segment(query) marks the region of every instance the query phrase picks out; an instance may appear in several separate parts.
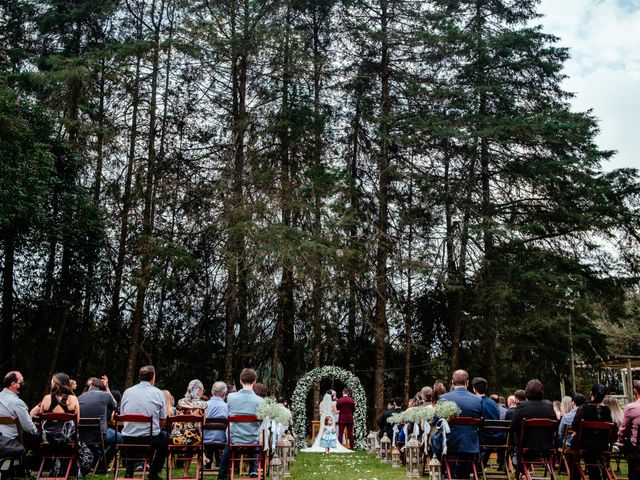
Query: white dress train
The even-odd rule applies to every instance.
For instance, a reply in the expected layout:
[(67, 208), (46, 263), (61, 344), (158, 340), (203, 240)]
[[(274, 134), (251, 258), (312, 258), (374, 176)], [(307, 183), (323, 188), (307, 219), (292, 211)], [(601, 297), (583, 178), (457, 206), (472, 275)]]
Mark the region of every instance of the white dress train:
[[(325, 448), (319, 445), (324, 431), (325, 419), (327, 417), (332, 417), (337, 430), (337, 415), (335, 415), (332, 408), (335, 404), (329, 394), (325, 394), (323, 399), (319, 406), (320, 420), (320, 428), (318, 433), (312, 446), (301, 450), (303, 452), (318, 452), (320, 453), (325, 452)], [(353, 451), (343, 446), (338, 438), (336, 442), (336, 448), (329, 449), (331, 453), (352, 453)]]

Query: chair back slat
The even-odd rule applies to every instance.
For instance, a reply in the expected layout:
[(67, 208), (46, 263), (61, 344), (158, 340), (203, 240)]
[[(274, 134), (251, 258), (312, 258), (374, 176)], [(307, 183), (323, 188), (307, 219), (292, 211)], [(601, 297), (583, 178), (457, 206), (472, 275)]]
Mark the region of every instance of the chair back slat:
[(71, 421), (77, 424), (77, 417), (75, 413), (41, 413), (41, 420), (45, 421), (62, 422)]
[(223, 431), (227, 430), (228, 423), (228, 419), (224, 417), (218, 417), (216, 418), (206, 418), (203, 427), (204, 430)]
[(532, 418), (530, 419), (523, 419), (521, 429), (519, 441), (519, 449), (523, 452), (528, 451), (532, 451), (545, 454), (554, 448), (558, 427), (558, 421), (546, 418)]
[(465, 426), (480, 427), (483, 422), (482, 418), (460, 416), (456, 417), (452, 417), (448, 422), (450, 426), (459, 426), (457, 425)]
[(167, 426), (169, 426), (175, 423), (191, 423), (198, 424), (198, 423), (202, 424), (204, 417), (201, 415), (181, 414), (179, 415), (171, 416), (166, 419)]

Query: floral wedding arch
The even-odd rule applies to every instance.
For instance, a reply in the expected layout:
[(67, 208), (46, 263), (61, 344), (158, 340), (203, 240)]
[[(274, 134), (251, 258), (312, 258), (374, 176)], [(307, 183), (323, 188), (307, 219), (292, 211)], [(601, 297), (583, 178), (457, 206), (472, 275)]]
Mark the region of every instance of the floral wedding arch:
[(350, 391), (351, 395), (355, 402), (354, 423), (354, 438), (356, 450), (366, 450), (366, 398), (364, 390), (360, 381), (357, 376), (350, 372), (341, 368), (332, 366), (324, 366), (310, 371), (298, 380), (297, 384), (292, 397), (292, 405), (293, 427), (298, 439), (298, 446), (303, 449), (306, 445), (306, 402), (307, 394), (315, 382), (327, 378), (336, 379), (343, 383)]

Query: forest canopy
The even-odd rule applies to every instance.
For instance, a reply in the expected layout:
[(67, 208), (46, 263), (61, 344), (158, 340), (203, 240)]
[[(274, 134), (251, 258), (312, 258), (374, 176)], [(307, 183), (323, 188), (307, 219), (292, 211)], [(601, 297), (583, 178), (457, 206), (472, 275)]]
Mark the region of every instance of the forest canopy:
[(491, 0), (99, 0), (5, 0), (0, 6), (0, 233), (2, 268), (1, 371), (20, 368), (31, 381), (35, 398), (56, 370), (80, 379), (107, 373), (114, 387), (132, 384), (140, 364), (154, 363), (160, 384), (181, 393), (191, 378), (233, 380), (243, 366), (253, 366), (273, 393), (291, 396), (297, 377), (312, 368), (331, 363), (356, 372), (378, 413), (391, 395), (411, 395), (424, 384), (447, 379), (452, 368), (463, 367), (487, 378), (493, 390), (521, 387), (528, 378), (539, 377), (553, 393), (570, 373), (569, 333), (577, 359), (595, 364), (612, 353), (639, 354), (637, 318), (638, 175), (634, 169), (607, 169), (612, 153), (597, 147), (597, 112), (576, 112), (570, 108), (571, 93), (562, 90), (563, 66), (570, 53), (538, 25), (537, 1)]

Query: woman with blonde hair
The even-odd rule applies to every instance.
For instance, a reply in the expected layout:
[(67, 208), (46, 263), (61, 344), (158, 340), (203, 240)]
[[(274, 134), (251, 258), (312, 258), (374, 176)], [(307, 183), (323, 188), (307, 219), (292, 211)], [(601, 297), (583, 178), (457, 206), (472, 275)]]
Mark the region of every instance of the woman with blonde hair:
[(561, 403), (560, 408), (562, 416), (566, 415), (568, 413), (572, 410), (572, 397), (570, 396), (565, 396), (561, 399)]
[(614, 396), (610, 395), (606, 395), (603, 400), (603, 404), (609, 407), (611, 414), (612, 419), (617, 429), (621, 424), (623, 419), (623, 415), (624, 415), (623, 411), (620, 407), (618, 400)]
[(165, 408), (166, 416), (168, 417), (176, 415), (175, 401), (174, 397), (172, 395), (169, 391), (165, 389), (166, 390), (162, 390), (165, 400)]

